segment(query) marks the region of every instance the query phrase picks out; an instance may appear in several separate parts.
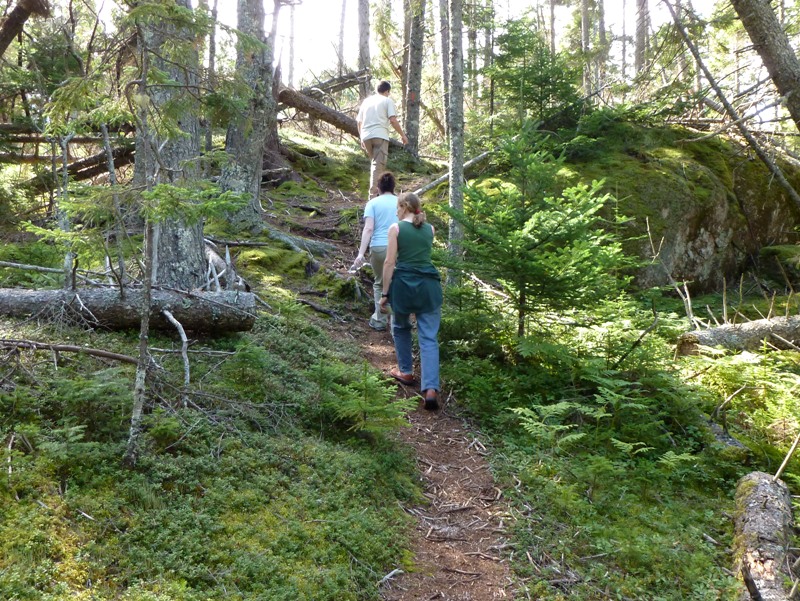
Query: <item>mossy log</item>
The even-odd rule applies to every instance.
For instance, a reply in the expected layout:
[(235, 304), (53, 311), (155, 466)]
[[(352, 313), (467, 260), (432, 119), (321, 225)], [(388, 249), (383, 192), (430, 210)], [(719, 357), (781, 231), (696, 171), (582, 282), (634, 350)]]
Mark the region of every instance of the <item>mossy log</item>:
[(800, 348), (800, 316), (792, 316), (758, 320), (735, 325), (727, 324), (718, 327), (705, 330), (699, 330), (685, 333), (680, 336), (677, 343), (678, 354), (683, 355), (696, 354), (698, 346), (719, 347), (735, 350), (756, 350), (763, 346), (764, 340), (776, 348), (786, 350)]
[[(21, 318), (42, 315), (55, 320), (62, 316), (71, 321), (79, 320), (91, 326), (118, 330), (139, 328), (142, 302), (142, 291), (137, 289), (126, 289), (124, 298), (116, 288), (88, 288), (73, 290), (48, 290), (0, 289), (0, 315)], [(174, 327), (162, 312), (167, 309), (187, 330), (211, 333), (222, 333), (251, 330), (256, 318), (255, 295), (241, 291), (201, 292), (183, 293), (161, 290), (153, 290), (150, 317), (151, 328), (167, 331), (174, 331)]]
[(791, 499), (788, 489), (784, 483), (763, 472), (753, 472), (741, 478), (737, 486), (736, 494), (734, 554), (737, 570), (741, 572), (747, 589), (740, 597), (740, 601), (747, 601), (751, 599), (762, 599), (766, 601), (788, 601), (790, 591), (785, 583), (790, 580), (786, 556), (792, 522)]

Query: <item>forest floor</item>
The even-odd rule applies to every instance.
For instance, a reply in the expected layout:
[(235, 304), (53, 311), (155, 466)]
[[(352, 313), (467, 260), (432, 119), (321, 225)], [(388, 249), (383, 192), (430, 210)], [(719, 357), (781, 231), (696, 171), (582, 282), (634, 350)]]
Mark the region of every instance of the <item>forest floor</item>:
[[(503, 490), (496, 485), (487, 457), (489, 452), (476, 428), (459, 415), (455, 401), (444, 382), (438, 412), (423, 410), (423, 398), (418, 388), (398, 384), (398, 398), (418, 398), (418, 407), (407, 414), (409, 426), (397, 434), (399, 441), (413, 449), (426, 502), (403, 508), (416, 520), (411, 546), (414, 565), (412, 570), (390, 572), (384, 578), (381, 588), (383, 601), (489, 601), (497, 599), (512, 599), (516, 588), (509, 565), (506, 535), (512, 515)], [(362, 315), (348, 315), (346, 319), (328, 322), (332, 335), (359, 346), (363, 357), (388, 378), (390, 369), (396, 365), (392, 339), (389, 331), (378, 332), (368, 326), (370, 308), (365, 306)], [(326, 206), (327, 216), (316, 222), (313, 218), (306, 221), (307, 233), (331, 231), (330, 218), (356, 203), (363, 207), (364, 201), (338, 192), (328, 196), (334, 206)], [(360, 225), (349, 244), (327, 239), (339, 248), (342, 253), (328, 266), (343, 275), (355, 256), (360, 235)], [(361, 286), (371, 299), (371, 281), (360, 271)]]
[[(514, 584), (508, 563), (506, 533), (511, 515), (502, 489), (497, 486), (486, 458), (488, 451), (475, 428), (459, 416), (452, 395), (448, 395), (445, 382), (439, 411), (432, 412), (422, 409), (423, 399), (418, 388), (398, 384), (398, 398), (418, 398), (418, 407), (407, 414), (409, 425), (397, 434), (400, 442), (413, 448), (426, 503), (404, 508), (416, 521), (412, 540), (414, 571), (398, 573), (386, 579), (382, 587), (382, 598), (386, 601), (484, 601), (513, 598)], [(355, 337), (365, 358), (388, 378), (390, 369), (396, 365), (390, 332), (376, 332), (367, 325), (368, 315), (347, 327), (350, 335)]]

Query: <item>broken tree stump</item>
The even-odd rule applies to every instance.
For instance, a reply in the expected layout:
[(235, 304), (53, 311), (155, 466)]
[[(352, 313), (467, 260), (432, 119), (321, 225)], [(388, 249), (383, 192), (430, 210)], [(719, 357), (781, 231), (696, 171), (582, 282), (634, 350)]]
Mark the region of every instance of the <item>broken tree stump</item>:
[(789, 580), (787, 561), (787, 550), (792, 524), (791, 498), (787, 486), (780, 480), (774, 480), (772, 475), (761, 472), (751, 472), (738, 481), (735, 498), (735, 519), (734, 554), (737, 572), (741, 572), (747, 591), (742, 593), (740, 600), (762, 599), (766, 601), (788, 601), (790, 589), (785, 583)]
[[(80, 288), (76, 290), (48, 290), (0, 289), (0, 315), (21, 318), (43, 315), (55, 318), (62, 314), (68, 319), (80, 320), (93, 327), (102, 327), (114, 330), (139, 328), (142, 302), (142, 291), (138, 289), (125, 289), (125, 296), (121, 297), (119, 288)], [(200, 292), (184, 293), (153, 289), (150, 314), (151, 328), (174, 332), (174, 327), (162, 313), (166, 309), (188, 330), (210, 333), (223, 333), (251, 330), (256, 318), (255, 297), (252, 293), (238, 291)]]

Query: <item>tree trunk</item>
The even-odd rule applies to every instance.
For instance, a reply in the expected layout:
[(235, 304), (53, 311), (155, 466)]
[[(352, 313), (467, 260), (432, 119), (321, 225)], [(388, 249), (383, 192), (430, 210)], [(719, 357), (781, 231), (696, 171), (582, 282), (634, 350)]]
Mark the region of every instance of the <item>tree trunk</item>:
[[(183, 39), (190, 48), (194, 46), (195, 35), (186, 28), (166, 22), (155, 23), (144, 19), (140, 26), (139, 48), (148, 54), (149, 68), (161, 72), (178, 85), (170, 86), (146, 85), (146, 94), (152, 108), (151, 119), (168, 119), (167, 115), (177, 106), (181, 107), (181, 116), (171, 123), (151, 124), (144, 132), (137, 130), (137, 155), (136, 168), (148, 189), (158, 184), (190, 185), (198, 178), (197, 161), (200, 151), (199, 106), (197, 100), (199, 60), (196, 51), (189, 51), (180, 65), (167, 58), (174, 39)], [(179, 215), (166, 218), (154, 225), (154, 247), (153, 282), (173, 288), (188, 290), (197, 288), (203, 283), (205, 274), (205, 254), (201, 223)], [(165, 139), (158, 135), (159, 131), (177, 131), (181, 132)], [(177, 5), (187, 9), (191, 8), (189, 0), (175, 0)]]
[(641, 73), (645, 66), (648, 39), (647, 32), (648, 34), (649, 15), (648, 0), (637, 0), (637, 11), (636, 28), (635, 49), (634, 62), (635, 72), (637, 75)]
[[(358, 71), (365, 71), (370, 69), (370, 51), (369, 47), (370, 29), (370, 11), (369, 0), (358, 0), (359, 47), (358, 60)], [(362, 101), (371, 93), (371, 81), (368, 74), (359, 85), (359, 100)]]
[(342, 75), (344, 71), (344, 37), (346, 17), (346, 8), (347, 0), (342, 0), (339, 35), (337, 54), (337, 71), (338, 75)]
[(581, 0), (581, 39), (582, 69), (582, 74), (583, 90), (584, 96), (588, 97), (592, 94), (591, 75), (591, 63), (589, 59), (590, 49), (590, 28), (591, 24), (589, 6), (589, 0)]
[(627, 0), (622, 0), (622, 41), (621, 64), (621, 75), (624, 82), (627, 78), (627, 26), (626, 8)]
[(596, 59), (597, 67), (597, 80), (596, 85), (598, 90), (602, 90), (605, 86), (606, 82), (606, 76), (610, 51), (610, 46), (607, 34), (605, 16), (605, 7), (604, 0), (596, 0), (597, 13), (598, 17), (598, 33), (599, 51)]
[(763, 347), (765, 342), (780, 349), (797, 349), (800, 345), (800, 316), (792, 316), (758, 320), (735, 325), (727, 324), (714, 328), (683, 333), (678, 339), (677, 346), (678, 353), (682, 355), (695, 354), (699, 345), (710, 347), (716, 347), (720, 346), (727, 349), (742, 350), (757, 350)]
[(789, 588), (783, 583), (791, 581), (789, 571), (786, 567), (788, 545), (792, 535), (792, 506), (788, 487), (780, 480), (775, 480), (771, 475), (761, 472), (753, 472), (741, 478), (737, 486), (735, 500), (734, 558), (748, 590), (739, 597), (741, 601), (756, 599), (783, 601), (789, 599)]
[(404, 18), (403, 25), (403, 55), (401, 70), (401, 82), (403, 94), (403, 107), (407, 104), (406, 100), (408, 91), (407, 84), (408, 65), (409, 59), (410, 41), (412, 14), (412, 8), (414, 0), (403, 0), (403, 14)]
[[(218, 10), (218, 0), (214, 0), (210, 15), (212, 24), (209, 35), (208, 48), (208, 57), (207, 84), (209, 89), (213, 92), (216, 88), (216, 30)], [(207, 118), (204, 127), (204, 150), (208, 154), (213, 150), (213, 127), (210, 120)], [(208, 161), (204, 162), (204, 175), (208, 174)]]
[(445, 115), (445, 134), (447, 139), (449, 139), (449, 111), (450, 59), (449, 11), (448, 10), (448, 0), (439, 0), (439, 12), (441, 51), (442, 83), (442, 94), (443, 108)]
[(409, 41), (409, 58), (408, 67), (406, 104), (404, 108), (405, 122), (405, 132), (408, 139), (408, 150), (416, 155), (419, 147), (420, 117), (420, 95), (422, 76), (422, 66), (425, 29), (425, 0), (415, 0), (412, 6), (411, 30)]
[(290, 4), (290, 20), (289, 43), (289, 62), (287, 84), (290, 87), (295, 87), (294, 78), (295, 52), (295, 33), (296, 29), (295, 24), (295, 4)]
[[(264, 104), (263, 114), (266, 120), (266, 131), (264, 160), (262, 165), (263, 169), (288, 169), (289, 165), (282, 155), (278, 132), (277, 113), (277, 92), (281, 82), (273, 77), (274, 50), (277, 37), (277, 29), (280, 9), (283, 4), (283, 0), (274, 0), (274, 4), (271, 29), (267, 41), (267, 51), (265, 59), (268, 68), (264, 85), (266, 93), (263, 98)], [(297, 177), (291, 170), (293, 179)]]
[(800, 129), (800, 63), (789, 39), (772, 9), (770, 2), (762, 0), (731, 0), (732, 4), (779, 93), (783, 97), (790, 115), (796, 126)]
[(263, 229), (260, 204), (262, 164), (267, 133), (269, 102), (266, 97), (272, 97), (271, 80), (271, 64), (267, 63), (268, 54), (263, 25), (265, 19), (263, 0), (238, 0), (238, 30), (265, 45), (260, 48), (253, 48), (250, 40), (240, 38), (237, 47), (236, 76), (250, 93), (247, 105), (242, 112), (233, 116), (227, 130), (226, 145), (229, 161), (223, 165), (219, 182), (221, 190), (246, 194), (249, 199), (248, 204), (229, 217), (234, 229), (258, 233)]
[[(454, 211), (463, 211), (463, 179), (464, 131), (463, 98), (462, 6), (462, 0), (449, 0), (451, 50), (450, 57), (450, 104), (448, 108), (448, 118), (450, 137), (449, 153), (450, 173), (449, 205)], [(448, 251), (454, 259), (459, 260), (461, 256), (461, 250), (463, 238), (463, 228), (457, 221), (451, 218), (449, 222), (449, 230)], [(451, 284), (454, 280), (448, 276)]]
[[(88, 288), (73, 290), (48, 290), (0, 289), (0, 314), (17, 318), (24, 318), (41, 314), (56, 316), (62, 314), (78, 317), (93, 326), (117, 330), (138, 328), (140, 325), (143, 289), (127, 288), (123, 299), (118, 288)], [(255, 296), (251, 293), (240, 291), (198, 292), (187, 294), (170, 291), (153, 289), (150, 307), (150, 327), (165, 331), (174, 331), (174, 326), (160, 313), (165, 309), (170, 311), (186, 329), (218, 334), (250, 330), (255, 322)]]
[(477, 0), (470, 0), (467, 4), (467, 46), (466, 75), (466, 83), (469, 93), (469, 102), (473, 110), (476, 106), (477, 88), (477, 57), (478, 53), (477, 44), (478, 15), (477, 6)]
[[(485, 70), (490, 68), (493, 62), (494, 15), (494, 11), (493, 0), (486, 0), (484, 19), (484, 37), (483, 60), (482, 65)], [(484, 75), (483, 88), (481, 94), (484, 100), (489, 98), (491, 93), (491, 78)], [(490, 119), (492, 114), (490, 109)]]
[(20, 0), (16, 6), (5, 16), (0, 29), (0, 58), (4, 54), (10, 44), (22, 31), (25, 23), (32, 15), (49, 16), (49, 4), (47, 0)]

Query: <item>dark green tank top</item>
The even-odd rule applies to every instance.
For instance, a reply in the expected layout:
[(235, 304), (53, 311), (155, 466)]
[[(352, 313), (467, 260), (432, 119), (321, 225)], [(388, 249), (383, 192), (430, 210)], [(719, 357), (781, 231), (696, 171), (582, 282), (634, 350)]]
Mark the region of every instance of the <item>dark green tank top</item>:
[(420, 267), (432, 265), (431, 260), (431, 256), (433, 237), (433, 231), (432, 226), (428, 223), (423, 223), (420, 228), (416, 228), (412, 223), (405, 221), (400, 221), (398, 225), (399, 228), (397, 242), (398, 246), (397, 263), (408, 266)]

